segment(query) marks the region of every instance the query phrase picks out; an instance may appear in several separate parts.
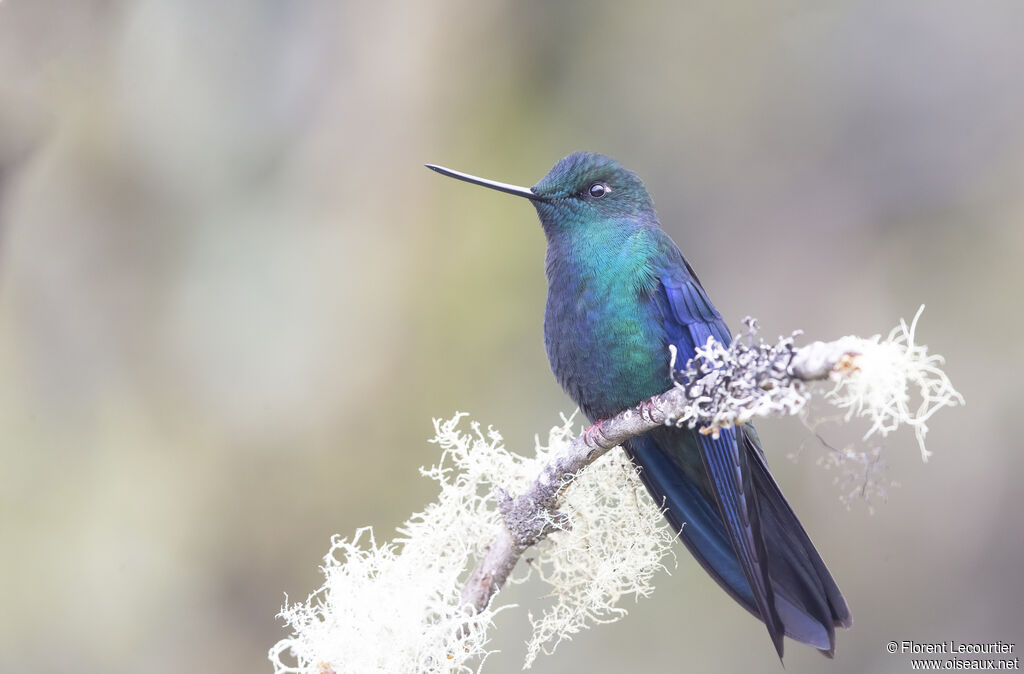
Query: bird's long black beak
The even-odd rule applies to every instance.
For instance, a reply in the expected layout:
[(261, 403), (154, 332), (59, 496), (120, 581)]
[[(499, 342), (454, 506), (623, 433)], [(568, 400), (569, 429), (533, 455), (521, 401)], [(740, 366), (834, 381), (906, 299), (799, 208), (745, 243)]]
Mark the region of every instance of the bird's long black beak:
[(439, 173), (460, 180), (536, 201), (543, 201), (544, 199), (528, 188), (510, 184), (486, 179), (432, 164), (425, 164), (426, 167)]

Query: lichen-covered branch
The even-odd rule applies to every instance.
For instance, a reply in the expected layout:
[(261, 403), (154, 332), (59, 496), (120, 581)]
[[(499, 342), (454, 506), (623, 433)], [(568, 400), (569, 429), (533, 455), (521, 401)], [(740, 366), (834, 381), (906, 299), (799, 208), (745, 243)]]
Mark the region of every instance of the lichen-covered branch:
[[(551, 529), (559, 491), (576, 474), (608, 450), (661, 425), (686, 426), (715, 434), (723, 427), (745, 423), (754, 417), (798, 413), (807, 403), (806, 383), (833, 378), (839, 384), (830, 394), (835, 404), (875, 418), (874, 430), (893, 430), (901, 421), (915, 425), (924, 459), (929, 455), (923, 444), (923, 422), (940, 407), (964, 402), (935, 364), (941, 357), (928, 357), (926, 349), (912, 342), (920, 309), (909, 329), (903, 320), (885, 342), (848, 336), (832, 342), (817, 341), (797, 348), (792, 337), (782, 339), (776, 344), (755, 343), (756, 320), (746, 318), (747, 335), (727, 347), (709, 339), (681, 373), (675, 374), (676, 384), (670, 389), (589, 428), (575, 439), (569, 447), (552, 458), (529, 488), (517, 497), (502, 493), (499, 503), (506, 524), (470, 576), (462, 592), (463, 604), (478, 612), (506, 580), (523, 552), (543, 539)], [(908, 382), (918, 385), (924, 401), (916, 416), (911, 414), (906, 404)], [(865, 366), (871, 370), (887, 367), (886, 378), (873, 371), (867, 379), (859, 376)], [(892, 418), (887, 428), (879, 418)], [(675, 355), (673, 350), (671, 366), (674, 373)]]
[[(542, 540), (552, 530), (558, 517), (556, 506), (560, 490), (580, 471), (609, 450), (636, 436), (663, 425), (689, 426), (712, 430), (749, 420), (752, 416), (797, 412), (807, 400), (802, 393), (804, 382), (820, 380), (855, 369), (861, 340), (846, 338), (832, 342), (815, 342), (797, 349), (789, 337), (772, 346), (737, 340), (730, 349), (710, 341), (677, 377), (677, 384), (667, 391), (587, 429), (548, 462), (526, 492), (514, 497), (501, 490), (498, 501), (505, 524), (469, 577), (462, 591), (463, 604), (473, 611), (481, 610), (504, 584), (524, 551)], [(751, 334), (756, 328), (754, 321), (747, 321)]]
[(748, 318), (746, 333), (727, 347), (709, 340), (682, 369), (667, 363), (676, 384), (667, 391), (573, 436), (571, 420), (553, 430), (548, 444), (532, 458), (505, 451), (497, 431), (462, 433), (456, 429), (462, 414), (447, 422), (434, 421), (442, 459), (423, 474), (439, 482), (440, 496), (400, 527), (398, 539), (378, 545), (363, 529), (351, 540), (336, 537), (324, 562), (325, 583), (304, 602), (286, 604), (281, 614), (295, 632), (276, 644), (269, 655), (277, 672), (376, 671), (472, 672), (487, 654), (488, 633), (496, 613), (506, 607), (494, 600), (527, 549), (538, 544), (532, 568), (551, 586), (556, 605), (536, 621), (526, 660), (527, 667), (540, 650), (595, 622), (613, 620), (624, 612), (616, 603), (625, 595), (644, 595), (652, 590), (651, 579), (673, 540), (656, 505), (647, 501), (634, 467), (621, 455), (582, 470), (611, 448), (664, 424), (694, 428), (709, 434), (760, 416), (797, 414), (807, 406), (815, 381), (833, 382), (823, 398), (846, 411), (846, 418), (864, 417), (871, 423), (867, 434), (886, 434), (905, 424), (913, 427), (924, 459), (927, 422), (937, 409), (964, 402), (939, 366), (943, 360), (913, 341), (917, 317), (908, 326), (904, 321), (886, 337), (854, 338), (796, 346), (792, 337), (771, 344), (755, 341), (756, 323)]

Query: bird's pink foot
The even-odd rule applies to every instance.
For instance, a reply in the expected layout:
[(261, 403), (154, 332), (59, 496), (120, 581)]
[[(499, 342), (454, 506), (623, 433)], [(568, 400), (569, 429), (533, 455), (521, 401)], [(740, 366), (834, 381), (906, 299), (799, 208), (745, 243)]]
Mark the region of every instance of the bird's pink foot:
[(655, 405), (650, 399), (642, 401), (639, 405), (639, 412), (641, 419), (648, 420), (646, 421), (654, 422), (654, 418), (653, 414), (655, 409)]
[(600, 446), (599, 437), (604, 435), (602, 426), (606, 419), (599, 419), (596, 423), (588, 427), (584, 432), (584, 440), (586, 444), (593, 446)]

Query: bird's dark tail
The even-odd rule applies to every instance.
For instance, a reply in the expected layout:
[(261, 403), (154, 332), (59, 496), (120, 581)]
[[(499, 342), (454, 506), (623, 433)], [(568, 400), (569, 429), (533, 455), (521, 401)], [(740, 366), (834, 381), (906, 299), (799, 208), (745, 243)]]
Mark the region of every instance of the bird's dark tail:
[(770, 580), (770, 590), (761, 593), (762, 606), (766, 594), (774, 613), (765, 620), (715, 501), (694, 432), (682, 429), (660, 429), (626, 443), (626, 451), (641, 469), (640, 475), (655, 501), (665, 509), (667, 518), (694, 556), (711, 576), (741, 605), (766, 623), (781, 658), (783, 633), (793, 639), (813, 646), (829, 657), (835, 653), (835, 626), (851, 626), (852, 618), (842, 595), (828, 570), (769, 471), (755, 432), (745, 427), (736, 431), (748, 515), (760, 540), (756, 547), (767, 559), (755, 560)]

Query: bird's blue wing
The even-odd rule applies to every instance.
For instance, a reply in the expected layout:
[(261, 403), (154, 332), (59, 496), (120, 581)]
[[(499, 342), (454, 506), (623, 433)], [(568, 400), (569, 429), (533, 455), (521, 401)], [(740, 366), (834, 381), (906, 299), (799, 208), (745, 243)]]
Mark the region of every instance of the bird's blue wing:
[[(733, 571), (731, 593), (744, 596), (764, 621), (781, 658), (784, 628), (777, 612), (771, 580), (768, 573), (767, 558), (747, 455), (741, 448), (735, 428), (722, 429), (717, 435), (698, 431), (695, 438), (706, 478), (698, 481), (717, 508), (736, 560), (722, 559), (717, 576), (724, 577), (725, 567), (734, 566), (737, 562), (748, 587), (741, 587), (742, 583)], [(689, 266), (680, 256), (680, 264), (672, 265), (659, 276), (659, 285), (654, 298), (661, 313), (667, 340), (677, 348), (681, 363), (693, 356), (696, 347), (704, 345), (710, 336), (726, 346), (732, 341), (728, 328)], [(714, 566), (716, 560), (704, 559), (705, 566)]]
[(659, 286), (655, 300), (659, 306), (669, 342), (677, 347), (681, 360), (693, 356), (695, 347), (704, 345), (709, 337), (713, 337), (722, 344), (728, 346), (732, 340), (727, 326), (717, 310), (710, 301), (701, 285), (687, 263), (683, 269), (677, 268), (664, 272), (659, 278)]
[[(664, 504), (666, 515), (699, 562), (733, 598), (764, 621), (781, 658), (783, 634), (812, 645), (831, 657), (834, 649), (834, 626), (849, 626), (851, 619), (844, 598), (770, 473), (755, 430), (749, 425), (721, 430), (718, 437), (686, 429), (660, 428), (630, 441), (625, 448), (642, 468), (641, 476), (657, 502)], [(710, 336), (724, 344), (731, 342), (729, 331), (689, 265), (671, 242), (652, 297), (668, 342), (675, 345), (683, 363)]]

